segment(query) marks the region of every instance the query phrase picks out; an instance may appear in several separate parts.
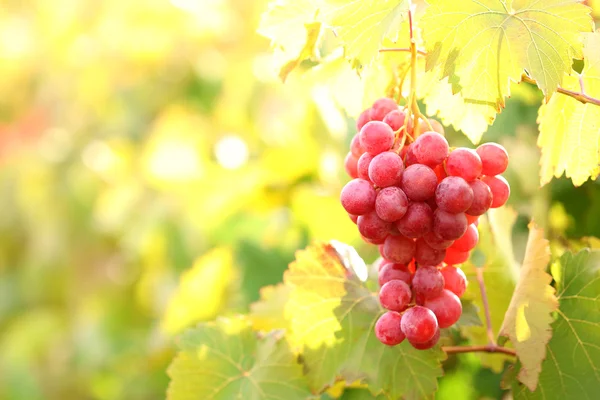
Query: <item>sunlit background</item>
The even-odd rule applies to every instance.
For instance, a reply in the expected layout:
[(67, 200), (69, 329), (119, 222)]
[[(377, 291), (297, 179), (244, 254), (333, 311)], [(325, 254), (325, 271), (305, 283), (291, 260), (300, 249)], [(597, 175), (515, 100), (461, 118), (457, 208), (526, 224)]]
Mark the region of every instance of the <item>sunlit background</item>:
[[(305, 83), (297, 72), (282, 85), (273, 66), (268, 40), (254, 33), (267, 0), (52, 0), (2, 0), (0, 10), (0, 399), (164, 399), (168, 378), (165, 371), (174, 353), (174, 337), (186, 327), (218, 315), (245, 312), (262, 286), (279, 282), (295, 251), (314, 239), (335, 239), (355, 245), (369, 263), (377, 251), (361, 243), (357, 231), (337, 201), (339, 192), (346, 179), (342, 161), (353, 133), (354, 116), (338, 109), (331, 93)], [(532, 215), (555, 231), (576, 236), (599, 233), (598, 221), (600, 190), (592, 182), (581, 187), (576, 201), (569, 181), (561, 180), (539, 191), (535, 119), (541, 96), (532, 89), (519, 89), (484, 139), (502, 142), (516, 160), (507, 175), (514, 191), (510, 203), (521, 213), (516, 238), (523, 238), (525, 225)], [(496, 379), (501, 377), (481, 369), (478, 375), (459, 371), (478, 371), (477, 359), (464, 358), (465, 366), (440, 385), (443, 393), (469, 389), (472, 379)], [(463, 135), (449, 132), (456, 145), (467, 143)]]

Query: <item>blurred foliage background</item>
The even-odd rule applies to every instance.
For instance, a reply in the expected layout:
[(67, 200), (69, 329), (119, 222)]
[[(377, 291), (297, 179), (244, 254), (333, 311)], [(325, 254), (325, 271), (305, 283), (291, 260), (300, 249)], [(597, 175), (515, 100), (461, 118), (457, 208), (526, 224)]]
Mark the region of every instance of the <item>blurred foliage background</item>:
[[(341, 111), (325, 88), (308, 85), (297, 72), (282, 86), (273, 67), (268, 41), (254, 33), (267, 0), (105, 0), (100, 2), (68, 0), (1, 0), (0, 5), (0, 263), (0, 399), (163, 399), (168, 381), (165, 370), (174, 353), (174, 336), (186, 327), (221, 314), (245, 313), (263, 286), (279, 282), (295, 251), (315, 239), (335, 239), (355, 245), (369, 263), (375, 256), (375, 250), (361, 243), (356, 229), (338, 204), (338, 194), (346, 179), (342, 162), (354, 129), (354, 116)], [(533, 216), (557, 238), (600, 235), (600, 187), (592, 181), (576, 189), (565, 179), (539, 189), (536, 110), (542, 100), (538, 92), (523, 85), (515, 88), (513, 98), (483, 139), (498, 141), (507, 147), (513, 161), (507, 176), (514, 190), (510, 202), (520, 215), (515, 234), (515, 246), (522, 251), (528, 219)], [(500, 376), (480, 367), (476, 358), (463, 357), (442, 380), (439, 398), (497, 398)], [(449, 132), (450, 140), (457, 146), (468, 142), (460, 133)]]

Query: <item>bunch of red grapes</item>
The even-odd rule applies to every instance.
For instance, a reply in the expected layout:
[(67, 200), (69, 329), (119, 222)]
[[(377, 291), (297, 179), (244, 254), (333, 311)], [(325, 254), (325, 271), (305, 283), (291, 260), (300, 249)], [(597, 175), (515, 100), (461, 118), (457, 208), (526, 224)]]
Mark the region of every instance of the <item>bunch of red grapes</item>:
[(461, 269), (455, 266), (466, 261), (478, 241), (478, 217), (489, 209), (502, 206), (508, 199), (510, 192), (509, 184), (500, 174), (507, 170), (508, 154), (502, 146), (494, 143), (484, 143), (474, 150), (462, 147), (450, 149), (442, 125), (433, 119), (420, 122), (418, 132), (414, 131), (413, 123), (392, 99), (381, 98), (361, 114), (357, 122), (358, 132), (351, 142), (351, 148), (345, 160), (345, 167), (352, 180), (346, 184), (341, 193), (341, 202), (366, 242), (378, 245), (383, 260), (379, 265), (380, 303), (387, 310), (376, 323), (375, 332), (380, 342), (392, 346), (400, 343), (406, 338), (416, 349), (428, 349), (436, 344), (440, 336), (440, 328), (447, 328), (457, 322), (462, 312), (460, 298), (467, 287), (467, 280)]

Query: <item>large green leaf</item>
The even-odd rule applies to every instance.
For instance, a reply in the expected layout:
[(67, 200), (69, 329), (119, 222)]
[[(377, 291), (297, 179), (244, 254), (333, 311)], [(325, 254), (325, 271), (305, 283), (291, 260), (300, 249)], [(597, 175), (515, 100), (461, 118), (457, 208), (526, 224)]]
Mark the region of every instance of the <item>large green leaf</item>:
[(297, 260), (285, 275), (285, 283), (291, 287), (290, 298), (286, 308), (286, 315), (291, 318), (294, 341), (304, 348), (303, 355), (310, 385), (315, 390), (319, 390), (340, 379), (352, 382), (362, 378), (375, 393), (382, 390), (392, 398), (424, 398), (434, 392), (437, 386), (437, 379), (442, 373), (440, 362), (446, 357), (439, 347), (425, 351), (415, 350), (407, 342), (395, 347), (389, 347), (380, 343), (374, 335), (374, 326), (378, 317), (383, 312), (374, 293), (349, 270), (343, 267), (335, 250), (329, 245), (319, 244), (297, 253)]
[(585, 250), (576, 254), (566, 253), (561, 257), (559, 264), (553, 267), (552, 274), (557, 284), (559, 303), (556, 319), (552, 325), (553, 335), (547, 346), (545, 360), (543, 361), (537, 389), (533, 392), (516, 382), (512, 385), (516, 399), (597, 399), (600, 386), (600, 347), (599, 343), (600, 333), (600, 252)]
[(276, 331), (259, 338), (245, 319), (220, 319), (213, 323), (206, 323), (185, 332), (180, 339), (181, 350), (169, 368), (168, 373), (171, 378), (167, 399), (172, 400), (230, 400), (234, 399), (255, 400), (277, 399), (294, 400), (305, 400), (311, 396), (300, 366), (285, 340), (281, 340), (281, 333)]

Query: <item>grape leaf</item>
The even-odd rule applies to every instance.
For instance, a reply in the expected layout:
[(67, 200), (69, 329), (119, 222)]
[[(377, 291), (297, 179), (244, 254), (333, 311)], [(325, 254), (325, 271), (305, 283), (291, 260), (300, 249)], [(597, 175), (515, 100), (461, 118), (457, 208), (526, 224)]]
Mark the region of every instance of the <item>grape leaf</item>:
[(510, 80), (519, 82), (523, 70), (527, 70), (548, 99), (562, 81), (564, 73), (570, 70), (572, 59), (582, 57), (580, 32), (591, 31), (593, 26), (588, 7), (581, 5), (578, 0), (515, 0), (511, 1), (493, 0), (473, 1), (429, 0), (430, 5), (421, 21), (427, 52), (427, 70), (439, 65), (442, 78), (448, 76), (454, 93), (460, 92), (465, 102), (492, 106), (499, 112), (504, 105), (506, 96), (510, 95)]
[(461, 299), (462, 307), (462, 312), (458, 322), (457, 323), (458, 326), (484, 326), (479, 316), (479, 310), (477, 306), (471, 300)]
[(291, 287), (290, 300), (286, 307), (286, 314), (290, 319), (295, 343), (303, 345), (303, 356), (309, 384), (315, 392), (341, 378), (351, 383), (362, 377), (374, 394), (382, 390), (392, 398), (423, 398), (434, 392), (437, 386), (437, 379), (442, 373), (440, 362), (446, 356), (439, 348), (423, 351), (414, 349), (406, 342), (392, 348), (381, 344), (374, 335), (374, 324), (383, 311), (375, 295), (349, 270), (343, 267), (337, 254), (331, 245), (317, 244), (303, 251), (298, 252), (296, 261), (291, 264), (284, 277), (285, 284)]
[(280, 79), (285, 82), (288, 76), (303, 60), (312, 58), (313, 59), (318, 59), (317, 50), (317, 46), (321, 33), (321, 28), (322, 24), (319, 22), (313, 22), (305, 24), (306, 34), (306, 41), (300, 52), (300, 54), (294, 59), (285, 64), (281, 69), (279, 75)]
[(188, 400), (203, 399), (230, 400), (235, 398), (251, 400), (273, 399), (304, 400), (311, 396), (302, 373), (302, 367), (297, 362), (286, 341), (281, 339), (281, 332), (272, 332), (260, 338), (252, 330), (248, 320), (240, 319), (219, 319), (215, 322), (200, 324), (196, 328), (186, 331), (180, 338), (180, 351), (168, 369), (168, 373), (171, 378), (167, 396), (168, 400)]
[(552, 278), (546, 271), (550, 258), (549, 242), (543, 238), (543, 230), (536, 228), (532, 222), (529, 226), (529, 236), (524, 259), (519, 278), (499, 334), (508, 337), (514, 345), (522, 367), (518, 376), (520, 381), (532, 390), (537, 386), (538, 378), (541, 368), (541, 364), (546, 355), (545, 347), (552, 335), (550, 325), (553, 319), (551, 313), (557, 309), (558, 305), (554, 288), (550, 285)]
[(254, 330), (270, 331), (276, 329), (289, 329), (288, 321), (284, 318), (284, 309), (289, 297), (289, 287), (282, 284), (272, 286), (266, 286), (260, 289), (260, 300), (250, 305), (250, 312), (248, 317), (252, 323)]
[[(540, 133), (538, 140), (538, 146), (542, 149), (540, 180), (542, 185), (549, 182), (553, 176), (559, 177), (564, 173), (566, 177), (571, 178), (575, 186), (581, 185), (590, 177), (595, 180), (600, 173), (599, 159), (600, 155), (600, 107), (592, 104), (583, 104), (568, 96), (560, 94), (552, 97), (548, 103), (541, 106), (538, 118)], [(585, 35), (585, 41), (584, 50), (585, 62), (581, 77), (587, 94), (593, 97), (600, 97), (600, 31)], [(578, 78), (566, 76), (562, 87), (578, 92), (581, 90)]]
[(526, 386), (513, 381), (514, 398), (520, 399), (597, 399), (600, 385), (600, 347), (597, 342), (600, 337), (600, 252), (584, 250), (575, 255), (568, 253), (563, 254), (559, 263), (552, 268), (552, 274), (557, 283), (557, 290), (559, 301), (559, 308), (556, 314), (556, 319), (552, 324), (553, 335), (546, 348), (547, 356), (543, 362), (538, 385), (535, 391), (531, 392)]
[(337, 35), (345, 46), (346, 56), (356, 60), (363, 65), (369, 65), (376, 58), (380, 45), (386, 37), (396, 41), (401, 22), (404, 18), (404, 14), (409, 8), (409, 0), (325, 0), (326, 5), (324, 20), (333, 27)]

